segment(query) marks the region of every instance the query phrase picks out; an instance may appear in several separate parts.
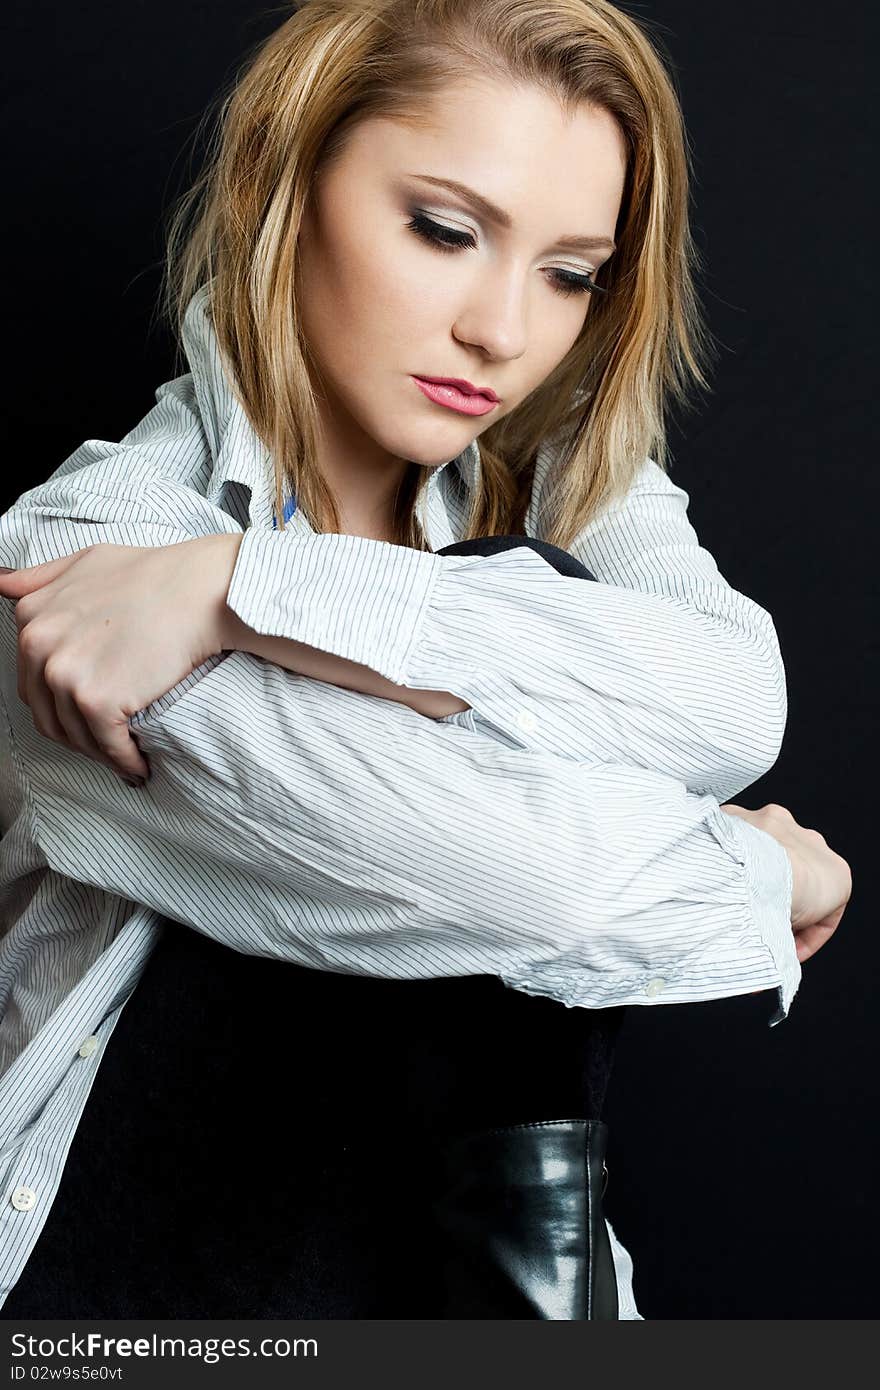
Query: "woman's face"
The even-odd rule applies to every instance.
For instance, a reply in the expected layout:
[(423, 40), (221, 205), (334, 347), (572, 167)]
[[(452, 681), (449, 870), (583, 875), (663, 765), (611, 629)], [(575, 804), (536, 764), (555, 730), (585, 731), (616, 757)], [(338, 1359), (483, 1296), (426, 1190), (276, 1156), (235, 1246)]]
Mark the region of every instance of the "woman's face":
[[(317, 366), (324, 447), (385, 470), (405, 459), (436, 467), (457, 455), (479, 434), (522, 402), (565, 356), (580, 333), (593, 297), (581, 285), (610, 255), (625, 177), (625, 147), (618, 126), (604, 110), (583, 106), (567, 121), (557, 101), (536, 89), (481, 79), (455, 85), (429, 111), (431, 125), (419, 130), (381, 118), (357, 126), (339, 159), (318, 179), (300, 233), (301, 300), (306, 341)], [(431, 398), (417, 385), (415, 377), (458, 378), (496, 393), (500, 402), (483, 415), (467, 414)], [(505, 213), (497, 217), (440, 181), (455, 181)], [(461, 247), (432, 244), (427, 237), (439, 234), (466, 241)], [(559, 244), (575, 237), (601, 239), (596, 248)]]

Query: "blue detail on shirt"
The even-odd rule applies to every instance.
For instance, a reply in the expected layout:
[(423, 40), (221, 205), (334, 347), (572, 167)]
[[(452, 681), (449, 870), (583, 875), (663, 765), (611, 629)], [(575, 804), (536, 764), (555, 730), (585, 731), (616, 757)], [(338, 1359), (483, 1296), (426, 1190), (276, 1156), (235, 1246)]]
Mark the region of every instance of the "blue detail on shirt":
[[(288, 522), (296, 509), (296, 498), (293, 496), (285, 502), (283, 512), (284, 522)], [(273, 529), (278, 529), (277, 515), (273, 515)]]

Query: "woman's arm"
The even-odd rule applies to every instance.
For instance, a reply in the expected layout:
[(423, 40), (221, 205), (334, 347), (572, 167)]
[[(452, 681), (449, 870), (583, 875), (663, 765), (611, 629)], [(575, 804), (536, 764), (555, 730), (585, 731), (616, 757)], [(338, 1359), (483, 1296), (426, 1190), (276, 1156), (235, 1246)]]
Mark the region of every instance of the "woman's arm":
[(774, 987), (781, 1003), (772, 1023), (785, 1017), (801, 976), (790, 921), (792, 874), (789, 857), (771, 837), (724, 814), (712, 797), (695, 795), (668, 776), (611, 763), (591, 765), (504, 746), (490, 735), (422, 718), (403, 706), (304, 678), (242, 651), (217, 657), (131, 720), (153, 774), (143, 790), (127, 790), (109, 770), (38, 734), (15, 689), (16, 633), (12, 603), (0, 602), (0, 678), (13, 773), (37, 844), (51, 869), (137, 902), (208, 934), (235, 932), (240, 950), (348, 972), (409, 978), (492, 972), (514, 987), (588, 1007), (709, 1000)]
[(470, 708), (464, 702), (447, 691), (412, 689), (398, 685), (366, 666), (288, 639), (261, 636), (248, 628), (229, 610), (225, 616), (223, 649), (247, 651), (279, 665), (290, 671), (354, 691), (402, 704), (427, 717), (438, 719)]
[[(590, 1006), (706, 999), (778, 987), (784, 1018), (800, 978), (790, 921), (791, 865), (773, 838), (747, 825), (735, 827), (711, 797), (696, 797), (675, 779), (618, 764), (583, 763), (499, 745), (497, 736), (421, 719), (402, 706), (301, 677), (242, 651), (211, 659), (130, 720), (154, 774), (145, 791), (127, 792), (108, 771), (39, 735), (15, 692), (16, 638), (13, 604), (1, 603), (7, 717), (37, 841), (51, 867), (204, 930), (237, 931), (241, 949), (354, 972), (410, 977), (495, 972), (515, 987)], [(56, 509), (11, 512), (0, 520), (0, 558), (18, 562), (68, 554), (100, 536), (123, 544), (180, 540), (183, 524), (215, 532), (219, 509), (163, 482), (142, 486), (141, 506), (154, 514), (133, 528), (115, 498), (79, 496), (90, 516), (65, 516), (71, 500), (56, 494)]]

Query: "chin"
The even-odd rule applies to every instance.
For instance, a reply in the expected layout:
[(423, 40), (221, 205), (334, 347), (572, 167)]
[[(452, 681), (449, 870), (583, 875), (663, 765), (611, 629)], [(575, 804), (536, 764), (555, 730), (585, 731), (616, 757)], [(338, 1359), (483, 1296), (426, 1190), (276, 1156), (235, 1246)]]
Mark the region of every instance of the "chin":
[(445, 431), (437, 431), (435, 440), (426, 437), (427, 432), (422, 421), (420, 428), (391, 438), (383, 435), (378, 440), (388, 452), (398, 458), (405, 459), (426, 468), (436, 469), (462, 452), (470, 443), (473, 436), (455, 439), (453, 431), (446, 431), (448, 438), (443, 440), (441, 436)]
[(439, 456), (424, 457), (417, 452), (412, 451), (404, 457), (427, 469), (436, 470), (452, 459), (458, 456), (467, 445), (463, 445), (446, 450)]
[(463, 416), (457, 417), (450, 412), (450, 420), (433, 421), (431, 429), (426, 429), (424, 421), (420, 422), (420, 427), (410, 432), (409, 447), (402, 455), (429, 467), (437, 467), (460, 454), (478, 437), (479, 431), (473, 430), (474, 421)]

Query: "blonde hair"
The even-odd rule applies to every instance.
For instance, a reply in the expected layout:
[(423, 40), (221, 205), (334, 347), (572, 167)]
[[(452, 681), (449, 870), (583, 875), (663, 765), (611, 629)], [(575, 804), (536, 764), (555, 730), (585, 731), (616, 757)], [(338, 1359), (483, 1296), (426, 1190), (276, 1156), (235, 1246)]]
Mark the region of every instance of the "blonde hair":
[[(605, 0), (300, 0), (283, 24), (252, 52), (224, 95), (202, 172), (173, 210), (167, 230), (163, 310), (181, 342), (184, 313), (195, 291), (207, 284), (217, 340), (238, 399), (274, 461), (278, 525), (283, 527), (283, 498), (292, 493), (317, 532), (340, 530), (334, 499), (316, 464), (317, 406), (306, 365), (309, 349), (302, 332), (297, 279), (297, 235), (312, 185), (358, 123), (378, 115), (417, 124), (428, 102), (457, 80), (479, 74), (538, 86), (558, 99), (568, 115), (579, 102), (607, 110), (623, 134), (628, 162), (613, 254), (596, 275), (608, 293), (593, 298), (582, 332), (563, 361), (525, 401), (479, 436), (481, 474), (463, 538), (522, 533), (539, 447), (550, 443), (558, 450), (541, 516), (541, 537), (565, 548), (609, 502), (625, 495), (647, 455), (667, 469), (666, 417), (670, 404), (688, 404), (693, 387), (705, 388), (715, 347), (703, 322), (695, 288), (695, 272), (703, 267), (688, 225), (690, 154), (673, 78), (647, 28)], [(427, 549), (415, 508), (432, 469), (412, 462), (397, 496), (397, 543)]]

